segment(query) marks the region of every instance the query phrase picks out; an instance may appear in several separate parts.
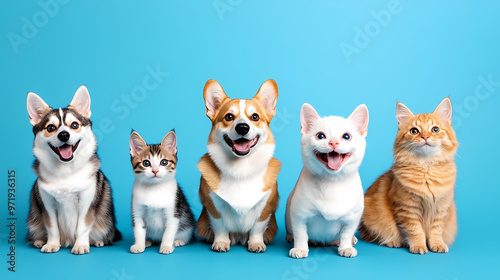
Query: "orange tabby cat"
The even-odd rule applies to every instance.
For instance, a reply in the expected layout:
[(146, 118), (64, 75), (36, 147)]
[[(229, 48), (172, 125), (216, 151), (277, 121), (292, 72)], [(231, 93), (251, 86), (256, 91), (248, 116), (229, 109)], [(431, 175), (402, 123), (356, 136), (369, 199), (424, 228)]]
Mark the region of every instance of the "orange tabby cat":
[(446, 97), (431, 114), (422, 114), (414, 115), (407, 107), (400, 103), (397, 104), (398, 131), (394, 146), (394, 163), (391, 169), (377, 179), (365, 194), (365, 207), (360, 227), (361, 239), (390, 247), (397, 247), (408, 246), (411, 253), (424, 254), (428, 252), (428, 248), (433, 252), (445, 253), (453, 242), (457, 231), (457, 224), (456, 211), (454, 200), (454, 188), (456, 177), (456, 167), (454, 161), (454, 156), (458, 145), (455, 134), (451, 126), (452, 109), (450, 99)]

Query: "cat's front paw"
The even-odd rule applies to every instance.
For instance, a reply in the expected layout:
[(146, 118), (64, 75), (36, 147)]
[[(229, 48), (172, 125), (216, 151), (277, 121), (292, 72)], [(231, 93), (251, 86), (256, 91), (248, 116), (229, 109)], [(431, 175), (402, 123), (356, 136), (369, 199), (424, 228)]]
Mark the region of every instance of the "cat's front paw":
[(34, 240), (33, 246), (36, 248), (42, 248), (46, 243), (45, 241), (41, 240), (36, 240), (35, 242)]
[(293, 242), (293, 238), (291, 234), (286, 234), (286, 237), (285, 237), (287, 241), (287, 242), (292, 243)]
[(44, 253), (54, 253), (60, 250), (60, 245), (56, 244), (50, 244), (46, 243), (48, 244), (43, 245), (41, 249), (41, 252)]
[(292, 258), (299, 259), (308, 257), (308, 250), (306, 249), (292, 248), (289, 252), (289, 256)]
[(338, 252), (339, 255), (343, 257), (345, 257), (352, 258), (357, 256), (357, 251), (356, 249), (352, 247), (348, 247), (348, 248), (339, 249)]
[(104, 242), (105, 241), (95, 241), (97, 242), (92, 242), (91, 245), (95, 247), (103, 247), (105, 245)]
[(141, 245), (135, 244), (130, 247), (130, 252), (135, 254), (144, 252), (145, 248), (146, 247)]
[(186, 245), (186, 242), (184, 240), (178, 239), (174, 241), (174, 246), (176, 247), (180, 247)]
[(90, 250), (89, 247), (89, 245), (74, 245), (71, 251), (72, 254), (79, 255), (88, 254)]
[(227, 242), (221, 241), (217, 241), (212, 244), (212, 250), (216, 252), (225, 252), (229, 251), (230, 247), (230, 244)]
[(160, 248), (159, 253), (164, 254), (170, 254), (174, 251), (175, 247), (168, 245), (161, 245)]
[(409, 252), (410, 250), (410, 253), (423, 255), (428, 253), (428, 250), (426, 245), (410, 245)]
[(398, 248), (402, 247), (402, 243), (399, 241), (391, 241), (385, 244), (387, 247), (394, 248)]
[(429, 247), (430, 251), (434, 252), (435, 253), (447, 253), (449, 250), (448, 246), (446, 244), (442, 243), (437, 243), (435, 244), (431, 244)]
[(251, 252), (258, 253), (265, 252), (266, 250), (266, 245), (264, 243), (260, 242), (255, 242), (257, 243), (249, 243), (248, 247), (248, 251)]

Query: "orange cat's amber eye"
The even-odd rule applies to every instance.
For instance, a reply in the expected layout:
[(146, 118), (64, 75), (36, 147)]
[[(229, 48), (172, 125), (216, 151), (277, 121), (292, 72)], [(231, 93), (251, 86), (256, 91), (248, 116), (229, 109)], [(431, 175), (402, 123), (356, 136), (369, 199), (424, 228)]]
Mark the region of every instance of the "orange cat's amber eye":
[(435, 126), (432, 128), (432, 132), (435, 133), (439, 133), (440, 131), (439, 127)]
[(419, 133), (419, 130), (416, 128), (411, 128), (409, 132), (410, 132), (411, 135), (415, 135)]

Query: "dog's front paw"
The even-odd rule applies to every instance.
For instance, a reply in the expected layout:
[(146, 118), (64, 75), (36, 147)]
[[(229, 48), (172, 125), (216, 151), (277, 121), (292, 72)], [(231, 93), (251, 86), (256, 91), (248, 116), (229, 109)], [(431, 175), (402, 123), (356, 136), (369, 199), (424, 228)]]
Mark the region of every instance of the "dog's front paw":
[(130, 252), (135, 254), (144, 252), (145, 248), (146, 247), (141, 245), (135, 244), (130, 247)]
[(293, 238), (291, 234), (286, 234), (286, 237), (285, 237), (287, 241), (287, 242), (292, 243), (293, 242)]
[(422, 245), (410, 245), (409, 249), (410, 253), (424, 255), (422, 254), (427, 254), (428, 252), (427, 246), (424, 244)]
[(174, 241), (174, 246), (176, 247), (180, 247), (186, 245), (186, 242), (184, 240), (178, 239)]
[(89, 247), (89, 245), (74, 245), (71, 251), (72, 254), (79, 255), (88, 254), (90, 250)]
[(48, 244), (43, 245), (41, 249), (41, 252), (44, 253), (54, 253), (60, 250), (60, 245), (56, 244), (50, 244), (46, 243)]
[(42, 248), (46, 243), (45, 241), (41, 240), (36, 240), (35, 242), (34, 240), (33, 246), (36, 248)]
[(345, 257), (352, 258), (357, 256), (357, 251), (356, 249), (352, 247), (348, 247), (348, 248), (339, 249), (338, 252), (340, 256)]
[(266, 245), (264, 243), (260, 242), (255, 242), (257, 243), (249, 243), (248, 246), (248, 251), (251, 252), (258, 253), (265, 252), (266, 250)]
[(228, 252), (230, 248), (230, 246), (229, 242), (219, 241), (212, 243), (212, 250), (216, 252)]
[(308, 250), (300, 249), (296, 248), (292, 248), (289, 252), (289, 257), (297, 259), (304, 258), (308, 257)]
[(161, 245), (160, 248), (159, 253), (164, 254), (171, 254), (173, 252), (175, 247), (167, 245)]
[(105, 241), (95, 241), (97, 242), (92, 242), (91, 245), (95, 247), (103, 247), (105, 245), (104, 242)]

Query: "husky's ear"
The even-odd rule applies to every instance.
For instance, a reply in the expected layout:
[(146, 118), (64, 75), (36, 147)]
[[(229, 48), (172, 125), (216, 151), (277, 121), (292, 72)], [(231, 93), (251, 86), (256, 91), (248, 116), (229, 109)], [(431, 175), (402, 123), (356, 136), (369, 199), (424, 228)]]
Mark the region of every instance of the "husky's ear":
[(44, 115), (52, 109), (52, 108), (47, 105), (38, 95), (32, 92), (29, 92), (27, 96), (27, 108), (29, 116), (30, 122), (33, 126), (37, 125), (42, 119)]
[(86, 86), (83, 85), (78, 88), (69, 106), (70, 107), (75, 110), (84, 117), (89, 119), (91, 115), (90, 104), (91, 103), (89, 93), (86, 87)]
[(271, 79), (269, 79), (262, 84), (257, 93), (253, 98), (259, 100), (263, 106), (267, 116), (269, 117), (269, 120), (275, 116), (276, 112), (276, 106), (278, 95), (278, 89), (277, 85), (275, 81)]
[(304, 103), (301, 108), (300, 116), (301, 126), (301, 133), (303, 134), (307, 134), (315, 122), (320, 119), (320, 117), (315, 110), (310, 104), (306, 103)]
[(224, 91), (218, 82), (212, 79), (211, 79), (205, 84), (204, 91), (204, 97), (206, 108), (206, 114), (212, 121), (215, 119), (217, 112), (224, 101), (228, 98)]
[(448, 97), (444, 99), (443, 99), (437, 107), (433, 113), (433, 114), (438, 116), (441, 121), (446, 124), (451, 124), (452, 111), (452, 107), (451, 102), (449, 97)]
[(171, 130), (166, 134), (161, 143), (162, 146), (170, 153), (174, 155), (178, 154), (177, 153), (177, 140), (176, 135), (174, 130)]
[(414, 116), (414, 114), (403, 104), (399, 102), (397, 102), (396, 116), (398, 123), (398, 129), (400, 129), (403, 124), (411, 120)]
[(143, 139), (136, 131), (132, 131), (132, 132), (129, 139), (130, 150), (130, 154), (132, 157), (136, 157), (137, 156), (145, 149), (147, 145), (145, 141)]
[(367, 133), (367, 129), (369, 120), (369, 113), (367, 108), (365, 104), (360, 104), (347, 119), (351, 120), (358, 129), (362, 137), (366, 137)]

